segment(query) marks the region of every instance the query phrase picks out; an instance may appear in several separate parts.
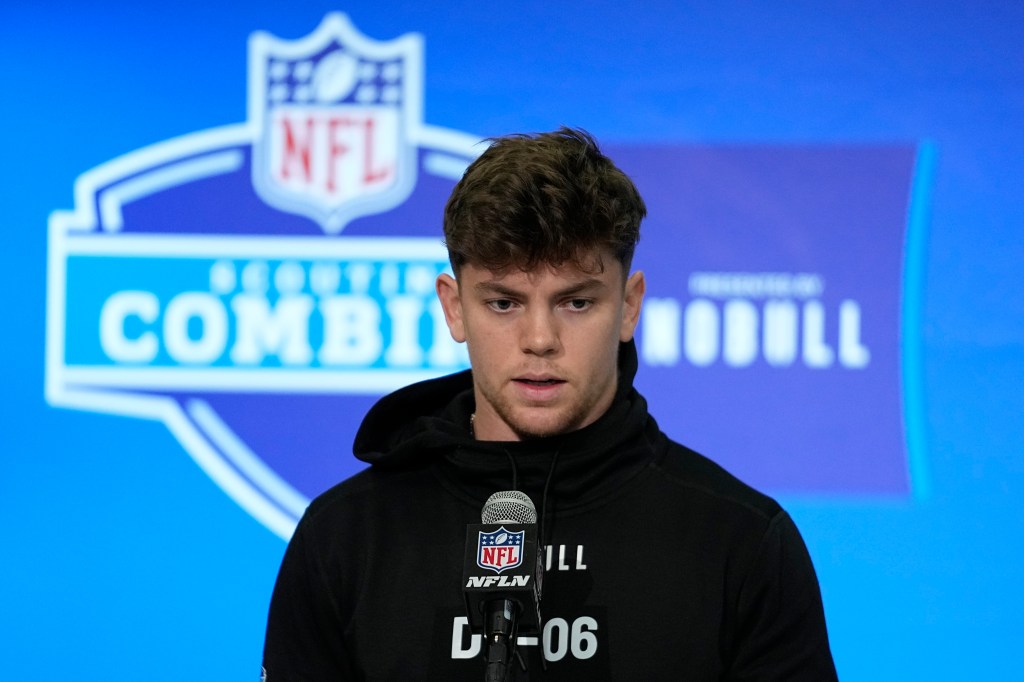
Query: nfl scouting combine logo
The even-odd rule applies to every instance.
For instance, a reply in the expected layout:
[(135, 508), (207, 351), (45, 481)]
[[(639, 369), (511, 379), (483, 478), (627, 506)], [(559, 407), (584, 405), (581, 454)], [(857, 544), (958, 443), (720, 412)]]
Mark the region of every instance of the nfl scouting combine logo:
[[(74, 211), (55, 211), (50, 220), (47, 310), (46, 396), (50, 404), (161, 420), (202, 468), (240, 505), (282, 537), (289, 537), (310, 498), (361, 466), (347, 451), (362, 416), (380, 395), (406, 384), (467, 367), (466, 349), (452, 341), (434, 293), (435, 277), (449, 267), (440, 236), (445, 198), (483, 146), (475, 136), (424, 124), (422, 38), (413, 34), (382, 42), (363, 37), (342, 14), (332, 14), (308, 37), (289, 42), (258, 32), (249, 41), (248, 121), (156, 143), (84, 173), (76, 182)], [(924, 218), (933, 157), (929, 147), (910, 145), (607, 145), (605, 149), (636, 181), (649, 209), (636, 262), (650, 282), (636, 342), (642, 367), (636, 381), (665, 432), (710, 455), (746, 480), (776, 493), (904, 496), (927, 492), (922, 464), (919, 342)], [(499, 572), (515, 563), (518, 550), (510, 535), (480, 548), (480, 565)]]
[(452, 341), (433, 293), (434, 278), (448, 267), (439, 229), (444, 200), (468, 164), (482, 149), (479, 138), (422, 123), (422, 41), (416, 34), (381, 43), (361, 35), (343, 14), (330, 14), (311, 35), (291, 43), (257, 32), (249, 44), (249, 114), (247, 123), (198, 132), (131, 153), (82, 175), (75, 184), (75, 212), (55, 212), (50, 221), (46, 394), (52, 404), (162, 420), (201, 467), (242, 506), (282, 537), (288, 537), (311, 496), (351, 471), (345, 451), (361, 415), (376, 396), (414, 381), (466, 367), (465, 350)]

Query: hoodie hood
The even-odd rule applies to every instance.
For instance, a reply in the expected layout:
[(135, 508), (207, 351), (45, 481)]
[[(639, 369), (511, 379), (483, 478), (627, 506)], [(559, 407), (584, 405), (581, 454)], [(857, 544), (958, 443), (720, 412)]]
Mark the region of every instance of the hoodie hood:
[(610, 409), (593, 423), (581, 429), (552, 437), (518, 441), (477, 441), (470, 432), (470, 418), (475, 409), (471, 370), (410, 385), (382, 398), (367, 414), (353, 442), (356, 456), (379, 470), (434, 465), (442, 476), (475, 499), (484, 499), (493, 491), (517, 487), (531, 496), (541, 495), (550, 475), (553, 493), (563, 503), (584, 502), (640, 471), (653, 458), (653, 442), (660, 434), (644, 400), (632, 386), (638, 364), (634, 341), (620, 344), (618, 387)]

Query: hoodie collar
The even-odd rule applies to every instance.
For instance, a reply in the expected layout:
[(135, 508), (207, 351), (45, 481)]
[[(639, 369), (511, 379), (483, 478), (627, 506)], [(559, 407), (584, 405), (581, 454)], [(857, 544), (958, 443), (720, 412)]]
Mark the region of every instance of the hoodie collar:
[(356, 456), (378, 468), (400, 468), (431, 463), (443, 478), (475, 500), (483, 500), (493, 491), (512, 488), (514, 458), (520, 488), (538, 502), (556, 453), (558, 457), (550, 495), (560, 501), (559, 506), (590, 501), (639, 471), (651, 458), (650, 437), (658, 429), (647, 413), (646, 401), (631, 387), (638, 365), (635, 344), (631, 341), (620, 345), (618, 388), (611, 407), (601, 418), (581, 429), (552, 437), (522, 441), (476, 441), (469, 430), (470, 416), (475, 408), (470, 371), (414, 384), (382, 398), (368, 413), (353, 443)]

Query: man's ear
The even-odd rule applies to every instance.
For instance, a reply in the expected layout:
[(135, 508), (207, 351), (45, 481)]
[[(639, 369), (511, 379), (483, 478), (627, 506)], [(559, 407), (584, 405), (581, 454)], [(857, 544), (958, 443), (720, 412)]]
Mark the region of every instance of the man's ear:
[(624, 294), (623, 316), (620, 331), (620, 341), (625, 342), (632, 339), (638, 322), (646, 287), (645, 278), (642, 271), (636, 271), (627, 279)]
[(443, 273), (437, 277), (435, 285), (438, 298), (443, 310), (448, 328), (453, 339), (457, 342), (465, 342), (466, 337), (458, 282), (450, 275)]

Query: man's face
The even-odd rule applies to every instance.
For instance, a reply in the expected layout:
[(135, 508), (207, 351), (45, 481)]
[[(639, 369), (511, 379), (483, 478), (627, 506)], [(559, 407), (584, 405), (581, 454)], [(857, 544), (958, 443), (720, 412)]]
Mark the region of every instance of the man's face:
[(609, 408), (617, 387), (618, 342), (632, 339), (646, 285), (641, 271), (626, 279), (620, 263), (608, 253), (593, 253), (592, 258), (602, 257), (603, 271), (588, 274), (572, 264), (557, 266), (543, 265), (528, 273), (515, 268), (497, 272), (467, 264), (461, 268), (458, 282), (446, 274), (437, 279), (437, 290), (453, 339), (467, 343), (473, 374), (476, 409), (474, 428), (476, 437), (482, 440), (517, 440), (554, 435), (579, 429), (595, 421)]

